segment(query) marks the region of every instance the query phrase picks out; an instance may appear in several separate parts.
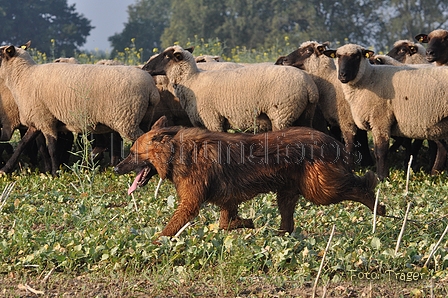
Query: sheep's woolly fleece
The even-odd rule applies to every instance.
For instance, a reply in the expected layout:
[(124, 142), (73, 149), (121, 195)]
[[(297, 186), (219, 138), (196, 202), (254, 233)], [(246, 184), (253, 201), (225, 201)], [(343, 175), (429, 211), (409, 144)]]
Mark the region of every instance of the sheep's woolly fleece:
[[(219, 131), (224, 130), (226, 120), (231, 128), (245, 130), (253, 128), (255, 118), (263, 114), (267, 115), (272, 123), (272, 129), (276, 130), (290, 126), (294, 123), (311, 104), (315, 107), (318, 100), (318, 90), (312, 79), (303, 71), (293, 68), (270, 65), (262, 65), (232, 69), (226, 69), (203, 71), (199, 70), (191, 53), (178, 46), (166, 48), (161, 58), (149, 62), (144, 68), (151, 72), (151, 68), (167, 63), (165, 67), (166, 74), (170, 81), (175, 87), (175, 94), (179, 99), (194, 125), (203, 125), (210, 130)], [(159, 64), (162, 57), (169, 60)], [(181, 56), (181, 59), (175, 59), (175, 55)]]

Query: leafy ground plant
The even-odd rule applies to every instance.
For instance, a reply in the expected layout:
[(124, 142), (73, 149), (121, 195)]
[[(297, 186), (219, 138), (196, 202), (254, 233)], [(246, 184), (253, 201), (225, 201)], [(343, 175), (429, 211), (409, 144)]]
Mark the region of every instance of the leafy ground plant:
[[(404, 197), (405, 183), (402, 170), (393, 171), (390, 179), (379, 185), (381, 200), (394, 218), (378, 218), (376, 231), (372, 235), (372, 213), (361, 204), (347, 203), (330, 206), (316, 206), (301, 200), (296, 210), (296, 230), (292, 235), (278, 236), (279, 217), (274, 194), (261, 195), (241, 206), (242, 216), (253, 218), (257, 228), (253, 230), (221, 231), (217, 227), (218, 211), (212, 206), (204, 206), (192, 225), (174, 239), (162, 238), (161, 245), (154, 245), (152, 241), (170, 217), (177, 203), (175, 190), (169, 182), (163, 182), (158, 198), (153, 198), (157, 178), (136, 193), (133, 199), (125, 194), (134, 174), (118, 176), (108, 169), (97, 174), (88, 192), (81, 192), (80, 180), (69, 170), (63, 170), (57, 178), (38, 173), (20, 172), (0, 178), (1, 187), (16, 183), (0, 212), (0, 292), (9, 297), (25, 295), (33, 289), (50, 296), (74, 295), (119, 297), (128, 296), (194, 296), (209, 297), (262, 296), (309, 296), (333, 225), (335, 233), (323, 267), (317, 294), (351, 297), (370, 295), (374, 297), (421, 297), (432, 293), (441, 297), (448, 293), (446, 268), (448, 264), (447, 239), (443, 240), (426, 268), (423, 265), (448, 223), (446, 202), (448, 195), (445, 174), (431, 177), (422, 173), (412, 174), (408, 196)], [(408, 200), (412, 202), (408, 225), (403, 235), (398, 253), (394, 252)]]

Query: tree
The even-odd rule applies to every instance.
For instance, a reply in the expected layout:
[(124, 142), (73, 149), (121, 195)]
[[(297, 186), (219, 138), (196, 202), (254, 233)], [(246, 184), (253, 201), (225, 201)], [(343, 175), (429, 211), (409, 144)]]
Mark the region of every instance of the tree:
[(132, 37), (137, 38), (148, 51), (155, 47), (165, 48), (176, 42), (182, 45), (197, 38), (208, 40), (217, 38), (226, 46), (225, 51), (239, 46), (251, 49), (271, 46), (288, 37), (290, 43), (299, 46), (303, 41), (311, 40), (333, 42), (332, 47), (336, 47), (341, 43), (350, 42), (373, 48), (376, 52), (385, 51), (398, 39), (411, 39), (417, 34), (448, 26), (448, 2), (444, 0), (336, 0), (224, 0), (220, 1), (208, 0), (171, 0), (166, 2), (161, 0), (139, 0), (133, 9), (130, 9), (130, 21), (123, 32), (115, 35), (110, 39), (117, 50), (128, 46)]
[(401, 39), (405, 39), (414, 40), (414, 36), (421, 33), (428, 33), (436, 29), (444, 29), (448, 24), (448, 2), (443, 0), (427, 0), (423, 1), (417, 0), (390, 0), (382, 7), (389, 7), (389, 9), (381, 9), (381, 17), (387, 23), (386, 30), (381, 32), (381, 42), (378, 41), (379, 46), (386, 48), (393, 45), (394, 42)]
[(112, 57), (114, 57), (119, 52), (123, 51), (124, 48), (134, 46), (138, 49), (143, 48), (143, 57), (150, 57), (154, 48), (160, 48), (161, 46), (160, 38), (165, 28), (168, 27), (171, 14), (170, 0), (137, 0), (135, 4), (128, 6), (128, 11), (129, 17), (127, 22), (123, 31), (108, 38), (113, 48)]
[(172, 0), (171, 9), (171, 15), (169, 25), (164, 31), (161, 38), (163, 48), (169, 46), (178, 41), (181, 45), (185, 45), (188, 41), (196, 36), (200, 38), (211, 39), (219, 37), (217, 29), (224, 20), (224, 14), (225, 1), (203, 0), (191, 0), (187, 1), (183, 0)]
[(2, 30), (0, 30), (0, 40), (4, 43), (17, 45), (21, 45), (31, 39), (32, 45), (40, 51), (45, 53), (49, 56), (59, 57), (60, 56), (72, 56), (86, 41), (87, 36), (93, 28), (90, 24), (91, 21), (76, 13), (74, 4), (69, 7), (66, 0), (24, 0), (20, 1), (3, 1), (0, 5), (0, 22), (2, 25)]
[(162, 36), (162, 45), (167, 46), (177, 41), (182, 45), (190, 38), (196, 35), (200, 37), (209, 38), (217, 37), (229, 47), (244, 46), (248, 48), (267, 47), (288, 36), (290, 42), (298, 45), (305, 40), (332, 41), (342, 41), (347, 40), (369, 45), (372, 31), (378, 32), (383, 27), (378, 15), (374, 13), (379, 1), (369, 0), (343, 0), (336, 2), (332, 0), (269, 0), (225, 0), (218, 3), (209, 4), (207, 0), (173, 0), (170, 26), (166, 28)]

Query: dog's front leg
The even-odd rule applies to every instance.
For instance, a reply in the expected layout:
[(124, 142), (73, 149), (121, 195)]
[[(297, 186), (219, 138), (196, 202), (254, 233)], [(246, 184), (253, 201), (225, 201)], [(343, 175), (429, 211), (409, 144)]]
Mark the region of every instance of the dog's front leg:
[(173, 236), (186, 224), (193, 219), (199, 214), (200, 206), (199, 200), (194, 195), (189, 195), (186, 197), (180, 198), (180, 203), (169, 222), (168, 223), (159, 236)]

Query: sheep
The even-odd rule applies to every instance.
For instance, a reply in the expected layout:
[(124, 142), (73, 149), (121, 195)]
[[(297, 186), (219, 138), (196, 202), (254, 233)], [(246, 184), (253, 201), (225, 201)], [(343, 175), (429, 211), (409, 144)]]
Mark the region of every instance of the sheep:
[[(400, 40), (395, 42), (392, 50), (386, 55), (374, 55), (369, 58), (371, 64), (382, 65), (389, 65), (402, 66), (407, 65), (413, 67), (433, 67), (434, 65), (429, 63), (426, 59), (426, 49), (421, 45), (408, 40)], [(394, 152), (401, 146), (405, 147), (406, 152), (405, 165), (407, 165), (411, 155), (416, 157), (420, 149), (423, 144), (423, 140), (413, 140), (406, 138), (394, 137), (396, 140), (390, 148), (389, 151)], [(433, 168), (435, 156), (436, 156), (437, 144), (433, 141), (428, 141), (430, 157), (429, 163), (433, 173), (440, 172), (442, 168), (439, 169)], [(418, 170), (418, 164), (414, 162), (412, 166), (414, 170)], [(440, 166), (444, 165), (446, 163), (441, 161)]]
[(198, 62), (197, 65), (198, 69), (203, 70), (212, 70), (227, 69), (231, 69), (244, 67), (244, 65), (238, 63), (232, 62)]
[(159, 91), (160, 95), (160, 102), (155, 108), (154, 112), (153, 121), (154, 122), (158, 119), (163, 116), (167, 116), (167, 121), (169, 126), (177, 125), (190, 127), (192, 125), (188, 116), (184, 109), (181, 107), (179, 99), (174, 95), (174, 88), (169, 82), (168, 78), (164, 75), (156, 75), (158, 76), (153, 76), (156, 86)]
[(273, 130), (278, 130), (292, 125), (305, 110), (310, 124), (319, 95), (316, 85), (306, 73), (300, 70), (272, 65), (267, 65), (228, 69), (201, 71), (197, 67), (190, 49), (185, 50), (179, 46), (167, 47), (162, 54), (149, 61), (143, 68), (153, 75), (166, 75), (174, 87), (175, 94), (180, 100), (181, 105), (186, 111), (191, 121), (194, 126), (204, 126), (211, 131), (225, 131), (230, 128), (246, 131), (254, 128), (254, 119), (263, 114), (269, 118)]
[(426, 59), (426, 50), (421, 44), (415, 43), (409, 40), (399, 40), (394, 43), (393, 47), (387, 54), (387, 55), (404, 64), (428, 64), (428, 61)]
[[(121, 159), (122, 143), (122, 137), (116, 132), (114, 131), (109, 134), (93, 134), (92, 137), (93, 138), (91, 155), (93, 163), (99, 162), (103, 158), (104, 152), (110, 149), (110, 166), (116, 166)], [(119, 61), (115, 60), (101, 59), (94, 64), (101, 65), (125, 65)], [(59, 58), (52, 61), (55, 63), (62, 63), (79, 64), (79, 62), (76, 58), (73, 57), (69, 58)]]
[(276, 63), (288, 66), (293, 66), (303, 70), (310, 74), (319, 89), (319, 96), (318, 107), (321, 111), (325, 119), (332, 129), (339, 128), (346, 146), (347, 151), (353, 159), (355, 152), (355, 136), (356, 134), (360, 142), (361, 162), (362, 165), (372, 165), (373, 163), (368, 144), (367, 132), (357, 129), (348, 103), (342, 90), (342, 87), (336, 76), (337, 71), (334, 60), (322, 54), (327, 47), (329, 43), (321, 43), (314, 41), (308, 41), (302, 43), (299, 48), (286, 56), (280, 56)]
[(401, 66), (405, 65), (404, 63), (400, 62), (393, 58), (387, 55), (383, 55), (377, 54), (379, 55), (371, 55), (373, 56), (369, 57), (369, 61), (371, 64), (378, 65), (388, 65)]
[(426, 58), (428, 62), (432, 62), (436, 64), (436, 66), (448, 66), (448, 30), (438, 29), (433, 31), (428, 34), (419, 34), (415, 36), (416, 40), (422, 43), (428, 43), (426, 51)]
[(208, 63), (213, 62), (211, 63), (217, 62), (221, 62), (225, 61), (222, 58), (222, 57), (215, 55), (201, 55), (196, 57), (195, 58), (195, 62), (198, 63)]
[(94, 64), (101, 65), (125, 65), (121, 62), (116, 60), (105, 59), (103, 59), (98, 61)]
[[(7, 142), (11, 140), (13, 133), (18, 128), (22, 137), (26, 133), (26, 127), (20, 123), (19, 111), (11, 92), (6, 86), (4, 80), (0, 78), (0, 123), (2, 127), (0, 137), (1, 147), (2, 147), (0, 152), (7, 151), (7, 153), (12, 154), (13, 150), (12, 146)], [(43, 136), (39, 135), (35, 142), (29, 145), (25, 148), (26, 154), (29, 158), (30, 163), (34, 166), (38, 166), (38, 153), (40, 153), (43, 159), (44, 167), (45, 171), (49, 171), (50, 167), (49, 161), (47, 157), (48, 153)], [(58, 132), (59, 137), (62, 137), (64, 141), (58, 142), (58, 147), (61, 160), (65, 162), (68, 161), (68, 150), (70, 150), (73, 143), (73, 137), (62, 132)]]
[[(55, 145), (58, 129), (65, 129), (79, 133), (87, 131), (98, 133), (104, 133), (113, 130), (119, 132), (122, 137), (135, 141), (143, 132), (139, 125), (148, 110), (152, 110), (159, 100), (159, 94), (152, 78), (146, 73), (133, 67), (59, 63), (37, 64), (23, 48), (18, 48), (11, 45), (0, 47), (0, 78), (4, 79), (6, 85), (12, 93), (19, 110), (20, 122), (29, 128), (18, 145), (13, 155), (0, 171), (5, 174), (11, 170), (24, 146), (40, 132), (45, 136), (51, 161), (52, 174), (56, 176), (58, 164)], [(25, 47), (29, 46), (28, 42)]]
[(347, 44), (335, 50), (326, 50), (323, 54), (337, 59), (338, 78), (341, 83), (346, 99), (349, 103), (356, 125), (361, 128), (372, 132), (374, 144), (374, 154), (376, 159), (378, 176), (381, 180), (388, 176), (388, 170), (386, 162), (390, 136), (398, 136), (419, 139), (439, 140), (441, 146), (447, 146), (444, 140), (448, 135), (448, 98), (445, 91), (448, 87), (448, 69), (435, 67), (415, 68), (407, 66), (371, 65), (367, 58), (375, 53), (356, 44)]
[(64, 63), (75, 64), (79, 64), (79, 62), (76, 58), (72, 57), (69, 58), (61, 57), (59, 58), (58, 58), (54, 60), (53, 59), (53, 63)]

